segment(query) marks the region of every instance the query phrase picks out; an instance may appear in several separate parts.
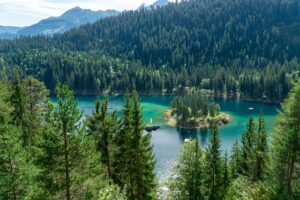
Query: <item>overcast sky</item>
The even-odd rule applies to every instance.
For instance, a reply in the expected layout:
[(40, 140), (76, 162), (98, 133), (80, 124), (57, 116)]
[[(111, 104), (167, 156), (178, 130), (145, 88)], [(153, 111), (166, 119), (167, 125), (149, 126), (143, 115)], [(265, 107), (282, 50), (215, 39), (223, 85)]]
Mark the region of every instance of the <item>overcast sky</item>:
[(150, 4), (156, 1), (154, 0), (0, 0), (0, 25), (9, 26), (27, 26), (36, 23), (42, 19), (52, 16), (58, 16), (70, 9), (76, 6), (83, 8), (88, 8), (94, 10), (102, 10), (113, 9), (121, 11), (124, 10), (131, 10), (135, 9), (143, 3)]

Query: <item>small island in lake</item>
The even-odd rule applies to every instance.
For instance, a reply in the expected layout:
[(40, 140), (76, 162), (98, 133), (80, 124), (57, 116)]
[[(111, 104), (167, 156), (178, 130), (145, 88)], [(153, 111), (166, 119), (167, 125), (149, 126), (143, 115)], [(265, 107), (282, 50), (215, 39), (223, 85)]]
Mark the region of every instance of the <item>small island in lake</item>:
[(200, 92), (197, 93), (193, 93), (187, 94), (180, 96), (175, 97), (171, 103), (171, 108), (167, 110), (164, 114), (168, 125), (175, 127), (187, 129), (202, 128), (209, 128), (212, 122), (217, 122), (219, 126), (227, 125), (230, 121), (230, 115), (220, 112), (220, 106), (216, 103), (210, 98), (206, 95)]

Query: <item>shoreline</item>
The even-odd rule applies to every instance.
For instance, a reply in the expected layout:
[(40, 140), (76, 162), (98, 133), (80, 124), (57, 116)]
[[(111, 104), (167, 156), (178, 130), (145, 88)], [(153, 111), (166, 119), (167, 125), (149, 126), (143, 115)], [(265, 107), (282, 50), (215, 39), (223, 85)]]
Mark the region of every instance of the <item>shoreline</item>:
[[(217, 99), (228, 100), (238, 100), (256, 103), (262, 103), (272, 105), (279, 105), (283, 102), (281, 101), (275, 101), (258, 99), (254, 99), (249, 97), (239, 96), (226, 96), (217, 94), (207, 93), (206, 94), (210, 97), (212, 97)], [(83, 92), (74, 91), (74, 95), (91, 96), (124, 96), (126, 92)], [(155, 92), (151, 93), (143, 92), (139, 92), (139, 96), (174, 96), (182, 94), (180, 93), (175, 93), (177, 92), (169, 93), (163, 93)], [(55, 93), (51, 92), (50, 94), (51, 96), (55, 96)]]
[[(189, 127), (181, 126), (177, 126), (177, 120), (172, 116), (171, 115), (172, 109), (168, 109), (163, 113), (166, 124), (172, 127), (174, 127), (182, 129), (189, 129), (187, 130), (196, 129), (207, 129), (210, 127), (210, 123), (209, 122), (212, 118), (211, 116), (207, 116), (206, 118), (198, 119), (197, 121), (197, 125), (193, 126), (187, 126)], [(221, 127), (228, 125), (232, 120), (232, 119), (229, 114), (227, 114), (222, 112), (217, 116), (213, 118), (216, 118), (217, 118), (218, 126)]]

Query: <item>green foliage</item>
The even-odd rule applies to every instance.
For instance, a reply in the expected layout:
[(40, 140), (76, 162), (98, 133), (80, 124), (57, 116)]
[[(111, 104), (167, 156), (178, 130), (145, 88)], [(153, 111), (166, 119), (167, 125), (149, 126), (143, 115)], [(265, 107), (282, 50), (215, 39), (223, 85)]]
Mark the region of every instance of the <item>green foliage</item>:
[(112, 178), (112, 152), (114, 147), (112, 139), (113, 140), (115, 136), (115, 135), (119, 129), (119, 125), (114, 113), (111, 115), (108, 114), (108, 101), (106, 100), (101, 104), (99, 98), (96, 102), (96, 106), (94, 114), (92, 116), (88, 118), (89, 124), (89, 132), (94, 138), (96, 142), (96, 148), (101, 154), (101, 163), (107, 167), (107, 173), (109, 178)]
[(299, 169), (300, 135), (300, 100), (300, 87), (299, 82), (289, 94), (288, 98), (282, 103), (283, 113), (279, 117), (276, 126), (273, 143), (272, 150), (272, 157), (274, 161), (272, 178), (277, 194), (276, 193), (277, 198), (281, 198), (292, 199), (297, 199), (300, 197), (299, 180), (298, 174), (300, 169)]
[(253, 178), (254, 172), (254, 168), (256, 160), (255, 154), (257, 146), (257, 136), (255, 132), (256, 131), (255, 126), (254, 119), (252, 118), (250, 118), (247, 125), (247, 129), (244, 133), (242, 137), (242, 171), (243, 175)]
[(205, 166), (207, 177), (206, 182), (206, 186), (208, 194), (208, 199), (211, 200), (217, 200), (222, 199), (222, 189), (223, 187), (222, 182), (223, 184), (222, 177), (222, 168), (221, 151), (220, 147), (221, 147), (219, 135), (218, 130), (217, 124), (213, 124), (212, 128), (211, 129), (211, 135), (208, 146), (207, 150), (206, 161), (206, 168)]
[[(132, 102), (128, 92), (127, 91), (125, 98), (125, 103), (122, 110), (123, 114), (123, 119), (121, 122), (121, 126), (120, 130), (116, 133), (114, 140), (115, 143), (117, 147), (115, 151), (114, 155), (116, 159), (114, 159), (112, 164), (114, 169), (113, 177), (112, 178), (116, 184), (120, 185), (123, 189), (126, 185), (130, 186), (132, 178), (131, 177), (130, 165), (132, 157), (131, 156), (131, 146), (129, 145), (131, 141), (132, 121)], [(128, 192), (127, 195), (129, 194)]]
[(6, 81), (0, 81), (0, 124), (4, 124), (10, 120), (11, 120), (10, 114), (12, 113), (13, 109), (14, 108), (10, 105), (11, 91), (10, 93), (9, 83)]
[(205, 118), (209, 115), (213, 117), (214, 117), (218, 114), (220, 114), (220, 109), (219, 105), (213, 102), (212, 101), (212, 100), (208, 98), (208, 96), (200, 92), (198, 93), (188, 93), (182, 96), (177, 96), (172, 100), (171, 105), (172, 111), (171, 115), (176, 117), (177, 125), (177, 126), (182, 127), (190, 127), (195, 126), (196, 121), (195, 120), (199, 118)]
[(227, 194), (225, 198), (227, 200), (268, 200), (272, 199), (272, 195), (273, 193), (272, 189), (268, 183), (259, 181), (254, 183), (246, 177), (241, 176), (236, 179), (233, 182), (228, 190)]
[(204, 149), (200, 148), (197, 140), (193, 140), (183, 146), (178, 156), (178, 161), (176, 165), (173, 170), (174, 171), (169, 181), (170, 194), (169, 197), (170, 199), (179, 200), (191, 199), (192, 200), (204, 199), (204, 185), (205, 177), (204, 168), (205, 154)]
[(66, 199), (69, 200), (71, 199), (71, 189), (72, 185), (71, 180), (71, 171), (73, 167), (76, 163), (72, 158), (76, 158), (76, 152), (78, 147), (77, 132), (79, 123), (81, 116), (81, 114), (78, 109), (77, 102), (74, 98), (73, 94), (66, 85), (58, 85), (57, 89), (56, 89), (58, 101), (58, 107), (56, 111), (55, 109), (54, 116), (57, 123), (57, 130), (60, 134), (60, 140), (63, 141), (63, 147), (62, 149), (64, 153), (63, 163), (64, 167), (64, 177), (65, 175), (63, 186), (65, 187), (65, 191)]
[(28, 146), (29, 144), (30, 136), (28, 132), (27, 127), (28, 120), (26, 117), (26, 97), (24, 87), (22, 84), (20, 76), (18, 71), (14, 69), (13, 73), (12, 84), (12, 91), (11, 102), (13, 106), (14, 109), (12, 113), (13, 121), (14, 122), (16, 126), (18, 126), (22, 129), (23, 139), (23, 146)]
[(127, 200), (126, 195), (124, 191), (121, 191), (121, 189), (115, 185), (109, 185), (101, 189), (100, 194), (99, 200)]
[(131, 165), (129, 170), (131, 173), (131, 183), (129, 187), (130, 193), (129, 198), (132, 199), (144, 200), (151, 199), (155, 199), (156, 176), (153, 171), (155, 166), (155, 159), (153, 151), (153, 145), (151, 141), (151, 137), (150, 133), (144, 133), (144, 126), (142, 116), (142, 112), (140, 104), (138, 95), (135, 90), (132, 100), (132, 129), (129, 144), (131, 148), (131, 155), (132, 159), (130, 165)]
[(30, 163), (27, 162), (28, 156), (25, 150), (22, 146), (21, 131), (17, 128), (11, 125), (0, 125), (0, 178), (0, 199), (16, 199), (20, 198), (23, 199), (30, 198), (33, 187), (35, 183), (34, 178), (37, 172)]
[(242, 173), (242, 161), (243, 163), (242, 156), (242, 152), (239, 145), (238, 141), (236, 141), (233, 146), (232, 148), (230, 162), (230, 171), (231, 179), (236, 179), (240, 173), (241, 175)]
[(222, 161), (222, 168), (223, 172), (222, 173), (222, 199), (224, 199), (226, 194), (231, 180), (230, 177), (228, 163), (228, 154), (226, 150), (224, 157)]
[(261, 116), (260, 115), (258, 123), (257, 140), (257, 144), (256, 153), (255, 158), (256, 156), (256, 162), (254, 178), (256, 180), (263, 180), (265, 177), (266, 179), (266, 174), (269, 169), (268, 168), (267, 162), (269, 161), (268, 155), (269, 151), (267, 140), (267, 135), (266, 131), (264, 118)]

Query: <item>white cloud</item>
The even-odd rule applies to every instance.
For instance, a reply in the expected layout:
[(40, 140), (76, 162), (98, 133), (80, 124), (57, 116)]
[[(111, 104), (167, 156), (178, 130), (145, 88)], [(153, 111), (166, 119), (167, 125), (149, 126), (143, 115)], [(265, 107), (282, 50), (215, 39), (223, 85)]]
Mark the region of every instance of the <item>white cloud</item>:
[(154, 0), (0, 0), (0, 25), (13, 26), (27, 26), (36, 23), (40, 20), (52, 16), (59, 16), (67, 10), (77, 6), (94, 10), (102, 10), (113, 9), (121, 11), (124, 10), (131, 10), (135, 9), (143, 3), (150, 4), (156, 1)]

